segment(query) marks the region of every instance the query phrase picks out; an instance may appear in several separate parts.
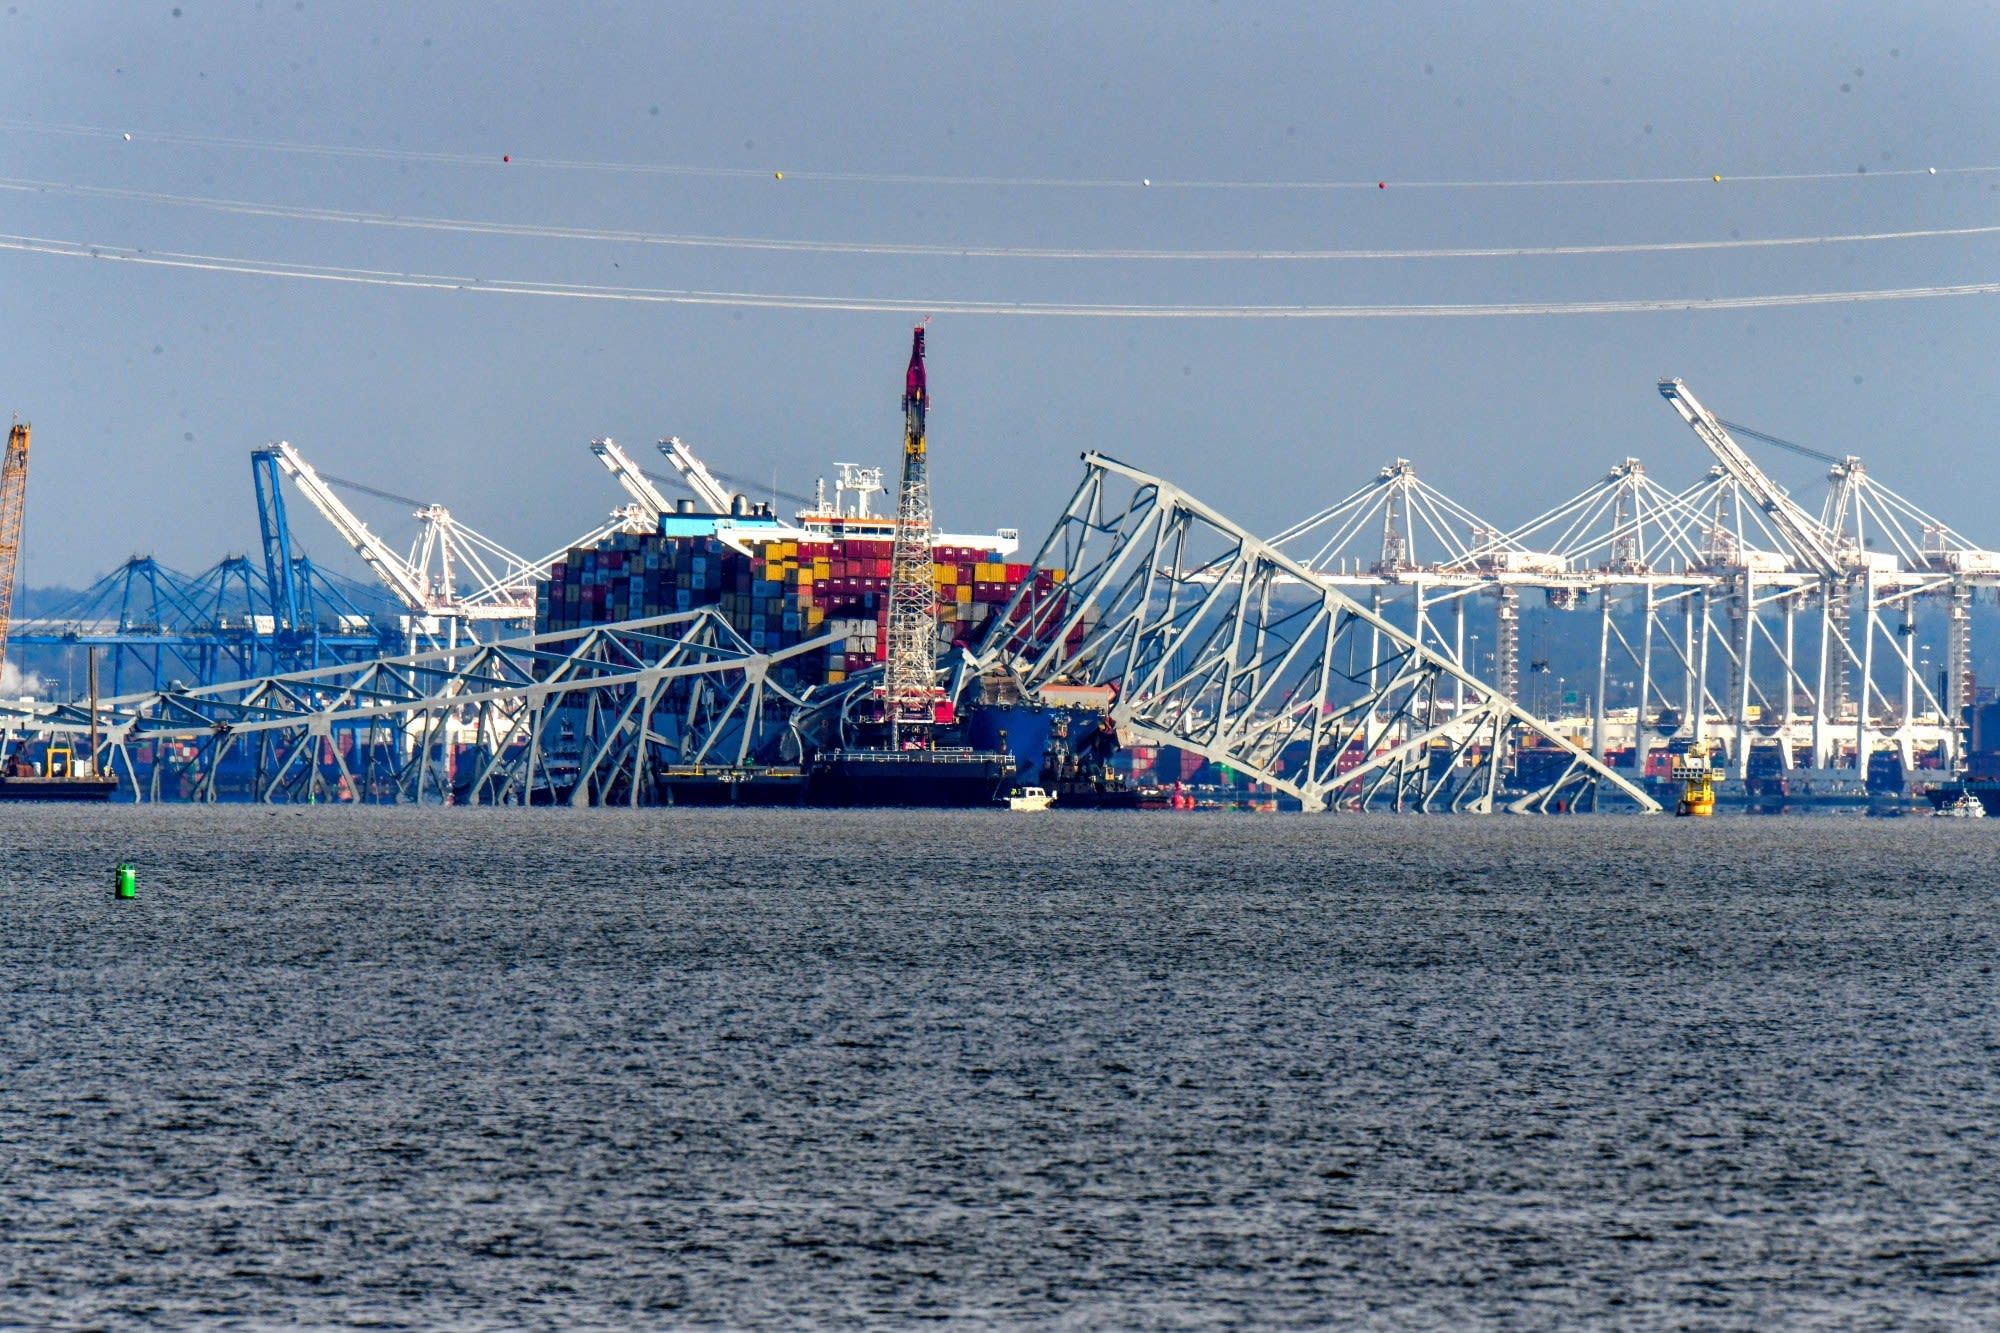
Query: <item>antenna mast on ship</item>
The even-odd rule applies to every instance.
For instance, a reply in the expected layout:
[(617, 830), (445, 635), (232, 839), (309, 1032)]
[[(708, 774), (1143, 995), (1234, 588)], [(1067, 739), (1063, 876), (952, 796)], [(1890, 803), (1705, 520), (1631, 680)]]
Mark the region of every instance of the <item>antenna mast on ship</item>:
[(926, 738), (937, 714), (935, 576), (931, 540), (932, 510), (928, 485), (925, 422), (927, 392), (924, 359), (924, 327), (915, 328), (904, 397), (905, 434), (900, 491), (894, 532), (884, 670), (883, 702), (891, 749), (901, 748), (901, 730), (907, 726)]

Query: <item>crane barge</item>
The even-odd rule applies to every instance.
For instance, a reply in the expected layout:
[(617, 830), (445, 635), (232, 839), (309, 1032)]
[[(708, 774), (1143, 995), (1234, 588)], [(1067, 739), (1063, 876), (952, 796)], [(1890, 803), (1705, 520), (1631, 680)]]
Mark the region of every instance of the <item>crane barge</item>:
[(819, 806), (989, 806), (1004, 797), (1016, 773), (1016, 760), (1006, 749), (979, 750), (966, 743), (955, 716), (955, 700), (938, 686), (938, 626), (926, 423), (928, 404), (924, 327), (915, 328), (903, 395), (904, 441), (890, 573), (882, 680), (865, 707), (855, 743), (820, 751), (809, 766), (806, 800)]

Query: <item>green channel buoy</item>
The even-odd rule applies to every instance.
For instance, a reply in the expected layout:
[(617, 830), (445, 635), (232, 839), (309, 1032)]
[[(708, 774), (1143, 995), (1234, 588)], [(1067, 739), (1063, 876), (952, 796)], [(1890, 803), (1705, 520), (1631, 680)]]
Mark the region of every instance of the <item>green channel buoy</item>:
[(113, 894), (116, 899), (128, 900), (136, 898), (136, 869), (131, 862), (120, 862), (114, 872)]

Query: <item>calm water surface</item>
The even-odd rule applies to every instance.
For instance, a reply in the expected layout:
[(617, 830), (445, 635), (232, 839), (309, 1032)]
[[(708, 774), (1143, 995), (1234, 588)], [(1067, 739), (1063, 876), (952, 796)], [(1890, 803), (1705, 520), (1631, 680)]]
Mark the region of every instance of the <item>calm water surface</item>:
[[(2000, 1326), (2000, 821), (1331, 817), (0, 808), (0, 1325), (291, 1324), (429, 1327), (976, 1324), (1102, 1326), (1978, 1328)], [(138, 902), (109, 900), (109, 869), (129, 857), (141, 871)]]

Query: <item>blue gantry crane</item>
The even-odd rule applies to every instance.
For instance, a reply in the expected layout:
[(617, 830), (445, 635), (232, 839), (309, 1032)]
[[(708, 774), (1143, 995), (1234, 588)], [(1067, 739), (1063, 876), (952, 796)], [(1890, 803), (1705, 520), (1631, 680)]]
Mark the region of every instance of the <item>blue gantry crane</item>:
[(13, 641), (25, 668), (59, 680), (77, 659), (76, 649), (97, 649), (109, 693), (179, 685), (198, 688), (273, 672), (304, 670), (402, 652), (408, 646), (398, 607), (376, 588), (323, 570), (298, 551), (289, 527), (276, 462), (265, 449), (251, 458), (262, 551), (261, 571), (244, 555), (231, 555), (192, 576), (162, 564), (149, 555), (136, 555), (74, 595), (14, 622)]
[(269, 613), (278, 632), (292, 632), (303, 623), (300, 593), (296, 577), (289, 526), (276, 456), (271, 449), (252, 451), (251, 462), (265, 570)]

